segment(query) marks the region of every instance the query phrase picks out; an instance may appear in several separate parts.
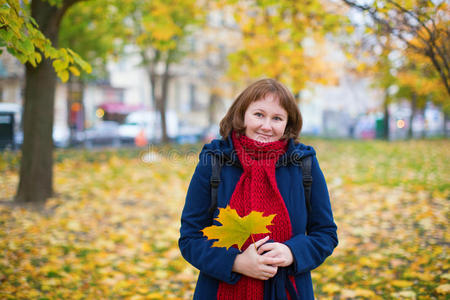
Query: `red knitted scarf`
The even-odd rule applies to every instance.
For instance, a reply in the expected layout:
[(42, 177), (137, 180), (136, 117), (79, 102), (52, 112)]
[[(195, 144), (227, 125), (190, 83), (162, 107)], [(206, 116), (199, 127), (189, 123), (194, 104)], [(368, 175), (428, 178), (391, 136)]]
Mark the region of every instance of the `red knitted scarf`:
[[(285, 152), (287, 143), (284, 141), (278, 141), (267, 143), (258, 142), (242, 135), (238, 137), (234, 132), (232, 138), (235, 149), (243, 168), (243, 173), (235, 188), (230, 201), (230, 207), (237, 210), (237, 213), (242, 217), (248, 214), (252, 211), (264, 212), (264, 216), (273, 214), (277, 214), (272, 222), (273, 224), (267, 227), (271, 231), (270, 235), (271, 239), (277, 242), (283, 242), (292, 237), (292, 229), (290, 219), (285, 205), (277, 186), (275, 174), (275, 165), (280, 156)], [(217, 294), (217, 299), (222, 300), (263, 299), (264, 295), (264, 281), (251, 278), (243, 275), (239, 281), (233, 285), (228, 284), (224, 282), (220, 282)], [(252, 236), (256, 241), (263, 238), (268, 234), (257, 234)], [(243, 246), (242, 250), (244, 250), (253, 242), (250, 237)]]

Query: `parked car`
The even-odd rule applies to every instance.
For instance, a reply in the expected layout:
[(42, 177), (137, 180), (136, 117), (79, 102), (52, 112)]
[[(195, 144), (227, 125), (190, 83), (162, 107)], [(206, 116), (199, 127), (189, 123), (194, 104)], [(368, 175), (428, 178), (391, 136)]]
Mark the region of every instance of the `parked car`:
[(197, 143), (203, 140), (203, 139), (205, 135), (205, 129), (201, 127), (194, 126), (185, 124), (181, 126), (178, 134), (175, 140), (178, 144), (190, 144)]
[[(161, 128), (159, 112), (151, 111), (138, 111), (129, 114), (125, 119), (125, 123), (119, 126), (119, 133), (121, 142), (126, 143), (134, 143), (136, 137), (143, 131), (144, 135), (148, 142), (159, 142), (161, 139)], [(178, 119), (175, 111), (166, 111), (166, 119), (167, 133), (170, 139), (175, 139), (178, 134)]]
[(55, 147), (62, 148), (68, 147), (70, 144), (70, 131), (68, 127), (60, 126), (54, 126), (53, 129), (53, 142)]
[(114, 121), (103, 121), (96, 124), (92, 127), (84, 131), (84, 143), (86, 147), (91, 148), (95, 145), (110, 145), (116, 147), (121, 145), (119, 133), (119, 124)]
[(121, 142), (121, 143), (130, 144), (134, 144), (135, 140), (135, 138), (139, 135), (142, 130), (144, 131), (144, 135), (147, 139), (148, 140), (150, 136), (148, 126), (145, 126), (145, 124), (141, 124), (137, 122), (124, 122), (126, 123), (120, 125), (119, 128), (119, 135)]

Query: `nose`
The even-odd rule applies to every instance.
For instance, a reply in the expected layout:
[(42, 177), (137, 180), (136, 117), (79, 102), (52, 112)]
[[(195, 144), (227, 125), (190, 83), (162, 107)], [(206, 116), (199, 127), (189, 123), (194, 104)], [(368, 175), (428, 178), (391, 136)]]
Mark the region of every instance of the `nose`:
[(262, 126), (261, 124), (261, 129), (265, 130), (268, 131), (266, 130), (271, 130), (270, 118), (269, 120), (269, 118), (265, 118), (263, 121)]

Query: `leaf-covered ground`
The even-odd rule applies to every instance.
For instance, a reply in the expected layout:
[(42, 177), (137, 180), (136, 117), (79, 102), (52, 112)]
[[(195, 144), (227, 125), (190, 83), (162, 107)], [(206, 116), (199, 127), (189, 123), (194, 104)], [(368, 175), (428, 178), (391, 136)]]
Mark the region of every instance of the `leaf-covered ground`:
[[(186, 147), (174, 149), (166, 148), (153, 148), (150, 156), (143, 150), (124, 149), (89, 152), (67, 150), (55, 152), (55, 188), (57, 195), (48, 201), (43, 209), (14, 207), (11, 202), (18, 182), (18, 156), (4, 151), (0, 157), (0, 299), (191, 299), (197, 272), (181, 258), (177, 245), (180, 216), (186, 190), (196, 163), (199, 147), (191, 149)], [(317, 299), (448, 299), (450, 292), (450, 263), (448, 249), (450, 235), (448, 230), (450, 178), (449, 159), (450, 140), (396, 142), (326, 141), (313, 139), (304, 142), (315, 147), (329, 186), (340, 242), (332, 257), (312, 273)]]

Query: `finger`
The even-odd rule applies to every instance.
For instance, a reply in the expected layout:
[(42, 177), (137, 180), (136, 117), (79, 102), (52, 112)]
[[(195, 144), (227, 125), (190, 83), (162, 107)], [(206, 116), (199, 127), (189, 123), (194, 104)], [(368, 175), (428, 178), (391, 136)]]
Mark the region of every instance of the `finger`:
[(255, 247), (258, 248), (263, 244), (269, 239), (269, 236), (268, 236), (264, 237), (265, 238), (259, 240), (254, 243)]
[(262, 256), (267, 257), (280, 257), (279, 253), (277, 251), (271, 250), (273, 251), (268, 251), (263, 254), (259, 254)]
[(278, 269), (278, 267), (269, 265), (263, 265), (261, 268), (262, 272), (263, 272), (267, 274), (272, 275), (276, 274), (276, 273)]
[(284, 262), (284, 258), (280, 257), (273, 257), (261, 256), (260, 263), (267, 265), (276, 265), (280, 264)]
[(270, 266), (263, 266), (261, 270), (263, 274), (264, 275), (270, 277), (271, 277), (275, 276), (278, 270), (278, 267)]
[(271, 249), (267, 251), (266, 250), (263, 254), (259, 254), (266, 257), (278, 257), (282, 256), (282, 251), (281, 251), (277, 248), (273, 249)]
[(270, 251), (276, 248), (277, 247), (276, 244), (278, 243), (266, 243), (262, 245), (258, 248), (258, 254), (261, 254), (267, 251)]

